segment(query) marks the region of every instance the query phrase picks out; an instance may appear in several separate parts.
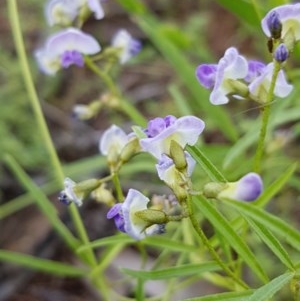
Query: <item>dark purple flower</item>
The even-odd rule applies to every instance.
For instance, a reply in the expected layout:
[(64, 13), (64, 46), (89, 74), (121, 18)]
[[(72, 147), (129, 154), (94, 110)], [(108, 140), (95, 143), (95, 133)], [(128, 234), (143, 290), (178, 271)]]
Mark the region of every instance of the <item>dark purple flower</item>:
[(266, 21), (267, 25), (272, 37), (276, 39), (279, 39), (281, 35), (282, 27), (282, 25), (280, 21), (280, 17), (277, 11), (275, 10), (273, 10), (268, 17)]
[(82, 54), (75, 50), (66, 50), (61, 56), (61, 65), (63, 68), (67, 68), (73, 64), (79, 67), (83, 67), (84, 65), (84, 60)]

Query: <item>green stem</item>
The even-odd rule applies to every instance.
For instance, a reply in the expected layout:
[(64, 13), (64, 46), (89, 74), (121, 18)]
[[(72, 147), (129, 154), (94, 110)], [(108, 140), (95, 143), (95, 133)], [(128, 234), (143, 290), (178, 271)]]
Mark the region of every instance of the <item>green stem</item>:
[(230, 277), (238, 284), (242, 287), (247, 289), (248, 287), (249, 286), (236, 276), (234, 272), (230, 270), (227, 266), (221, 259), (209, 242), (209, 241), (205, 234), (202, 230), (194, 214), (193, 206), (192, 203), (191, 198), (189, 195), (186, 201), (189, 214), (189, 217), (194, 228), (200, 238), (201, 238), (202, 242), (207, 248), (211, 255), (214, 259), (227, 274)]
[[(15, 45), (19, 59), (23, 78), (30, 102), (32, 108), (43, 140), (50, 159), (49, 159), (53, 167), (53, 173), (55, 178), (62, 184), (64, 180), (64, 175), (54, 146), (46, 123), (34, 85), (28, 62), (19, 20), (20, 20), (18, 12), (16, 0), (7, 0), (8, 5), (8, 9)], [(88, 244), (89, 240), (75, 204), (70, 206), (70, 210), (73, 221), (79, 236), (83, 243)], [(95, 262), (94, 254), (91, 249), (85, 254), (82, 255), (91, 263)]]
[(259, 173), (261, 169), (261, 161), (263, 156), (264, 150), (265, 139), (267, 134), (268, 120), (269, 122), (270, 112), (270, 108), (274, 95), (274, 91), (277, 77), (280, 70), (280, 64), (275, 60), (273, 61), (274, 65), (274, 69), (270, 86), (265, 103), (261, 110), (262, 110), (262, 118), (259, 139), (255, 155), (254, 162), (253, 170)]
[(112, 174), (112, 178), (116, 192), (118, 201), (123, 203), (124, 197), (121, 185), (118, 174), (119, 173), (115, 172)]
[(132, 121), (138, 125), (145, 126), (146, 124), (146, 120), (144, 116), (140, 113), (132, 103), (123, 98), (120, 91), (111, 78), (107, 73), (102, 71), (93, 61), (89, 56), (85, 57), (85, 62), (86, 66), (96, 74), (104, 82), (108, 89), (112, 94), (112, 95), (116, 97), (118, 102), (118, 106), (117, 109), (118, 109), (125, 113)]

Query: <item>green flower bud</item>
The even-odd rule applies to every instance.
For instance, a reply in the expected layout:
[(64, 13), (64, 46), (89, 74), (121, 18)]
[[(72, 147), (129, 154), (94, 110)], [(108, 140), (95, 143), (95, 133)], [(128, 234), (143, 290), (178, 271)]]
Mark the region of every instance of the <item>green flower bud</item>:
[(153, 224), (163, 224), (167, 222), (167, 218), (166, 214), (162, 211), (151, 209), (146, 209), (144, 210), (135, 212), (135, 215), (139, 218), (143, 220), (149, 224), (149, 226)]
[(172, 140), (170, 144), (170, 157), (172, 158), (176, 168), (177, 169), (180, 171), (182, 171), (186, 170), (187, 166), (187, 163), (185, 154), (183, 148), (174, 140)]

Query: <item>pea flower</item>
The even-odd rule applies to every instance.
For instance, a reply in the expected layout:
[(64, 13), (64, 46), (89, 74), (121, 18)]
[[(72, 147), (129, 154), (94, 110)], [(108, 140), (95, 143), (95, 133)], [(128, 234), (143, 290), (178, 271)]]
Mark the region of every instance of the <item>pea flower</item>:
[(248, 202), (253, 201), (258, 198), (258, 196), (262, 193), (263, 189), (263, 183), (261, 177), (257, 174), (253, 172), (251, 172), (242, 177), (239, 181), (235, 182), (228, 183), (226, 188), (223, 190), (218, 194), (218, 198), (229, 198), (237, 200), (244, 201)]
[(67, 68), (72, 65), (75, 65), (80, 67), (84, 66), (84, 55), (91, 55), (96, 53), (100, 51), (101, 47), (94, 37), (81, 31), (81, 30), (74, 28), (68, 28), (61, 31), (50, 36), (47, 40), (44, 47), (36, 51), (35, 53), (40, 69), (45, 73), (49, 75), (53, 75), (62, 68)]
[[(273, 73), (274, 69), (274, 65), (275, 64), (271, 63), (266, 66), (266, 67), (261, 75), (256, 78), (249, 86), (249, 91), (252, 97), (256, 98), (257, 99), (261, 102), (265, 102), (267, 97), (268, 92), (270, 87)], [(277, 77), (275, 85), (274, 94), (274, 95), (278, 97), (283, 98), (287, 96), (292, 92), (293, 86), (287, 83), (284, 72), (283, 70), (280, 70)]]
[(259, 197), (263, 190), (263, 183), (261, 177), (257, 173), (251, 172), (244, 176), (239, 180), (235, 182), (223, 183), (209, 183), (204, 186), (203, 192), (206, 197), (213, 198), (227, 198), (236, 200), (249, 202), (253, 201)]
[(228, 94), (243, 94), (247, 92), (247, 87), (241, 83), (236, 80), (246, 78), (248, 71), (248, 64), (246, 59), (238, 53), (237, 48), (232, 47), (227, 49), (223, 57), (219, 60), (218, 64), (202, 64), (197, 67), (196, 72), (196, 76), (201, 85), (208, 89), (212, 89), (210, 96), (210, 102), (215, 105), (219, 105), (228, 103), (229, 101)]
[[(162, 155), (156, 166), (159, 178), (165, 182), (169, 186), (172, 188), (176, 188), (184, 179), (184, 177), (176, 168), (174, 162), (171, 158), (164, 154), (162, 154)], [(189, 177), (191, 176), (193, 171), (196, 164), (196, 162), (189, 153), (185, 151), (186, 152), (184, 152), (187, 163), (187, 176)]]
[[(280, 37), (284, 40), (289, 39), (287, 40), (292, 40), (293, 43), (297, 42), (300, 38), (300, 3), (296, 3), (294, 4), (289, 4), (276, 7), (269, 11), (266, 15), (261, 22), (262, 28), (265, 34), (269, 37), (280, 38)], [(277, 32), (280, 33), (279, 37)]]
[(164, 224), (156, 224), (150, 223), (140, 216), (139, 217), (139, 213), (147, 210), (147, 206), (150, 200), (141, 193), (134, 189), (130, 189), (128, 193), (126, 198), (122, 204), (117, 204), (112, 207), (107, 214), (107, 218), (109, 219), (113, 218), (117, 227), (120, 231), (125, 232), (134, 239), (139, 240), (151, 235), (164, 233)]
[(204, 130), (205, 124), (201, 119), (193, 116), (185, 116), (177, 119), (177, 118), (171, 115), (169, 115), (163, 118), (156, 118), (148, 122), (147, 130), (146, 128), (145, 133), (148, 137), (140, 139), (140, 143), (142, 150), (148, 152), (158, 159), (160, 159), (162, 154), (170, 155), (170, 145), (172, 140), (176, 141), (183, 149), (187, 144), (192, 145), (196, 144), (199, 136), (202, 132)]
[(94, 13), (96, 19), (101, 19), (104, 17), (104, 13), (103, 9), (101, 5), (101, 1), (97, 0), (51, 0), (47, 2), (45, 9), (45, 14), (47, 22), (51, 26), (55, 25), (68, 26), (71, 24), (80, 13), (81, 10), (85, 8)]
[(75, 188), (77, 184), (72, 180), (69, 178), (65, 178), (64, 183), (64, 190), (60, 192), (60, 194), (58, 198), (59, 200), (60, 201), (66, 205), (68, 205), (72, 203), (72, 202), (76, 204), (77, 206), (81, 206), (82, 205), (82, 201), (84, 197), (84, 192), (82, 191), (76, 191), (76, 189)]
[(122, 64), (126, 63), (129, 59), (139, 53), (141, 49), (141, 43), (139, 40), (135, 39), (124, 29), (120, 29), (114, 36), (111, 43), (112, 47), (117, 48), (120, 50), (119, 55), (119, 60), (121, 64)]

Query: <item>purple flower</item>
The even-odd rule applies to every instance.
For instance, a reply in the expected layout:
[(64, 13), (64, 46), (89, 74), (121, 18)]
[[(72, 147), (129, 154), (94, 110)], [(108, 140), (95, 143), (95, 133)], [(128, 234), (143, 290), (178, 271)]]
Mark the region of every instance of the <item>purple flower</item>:
[(47, 21), (50, 26), (56, 25), (69, 26), (85, 7), (94, 13), (96, 19), (101, 19), (104, 17), (104, 13), (103, 9), (101, 5), (101, 1), (97, 0), (50, 0), (46, 5), (45, 10), (45, 14)]
[(121, 203), (117, 203), (119, 204), (115, 204), (108, 212), (107, 215), (107, 219), (112, 219), (113, 217), (116, 226), (118, 230), (119, 230), (122, 232), (126, 232), (125, 229), (125, 223), (122, 210), (122, 205)]
[[(169, 186), (172, 188), (178, 185), (183, 180), (183, 176), (176, 168), (172, 159), (163, 153), (162, 155), (156, 166), (159, 178), (165, 182)], [(185, 155), (187, 163), (187, 176), (189, 177), (191, 176), (193, 171), (196, 164), (196, 162), (188, 152), (185, 152)]]
[(67, 68), (71, 65), (76, 65), (82, 67), (84, 63), (83, 55), (91, 55), (99, 52), (101, 48), (98, 42), (91, 35), (84, 33), (78, 29), (74, 28), (68, 28), (52, 35), (48, 38), (46, 42), (44, 47), (36, 51), (35, 53), (40, 69), (45, 73), (49, 75), (53, 75), (62, 68)]
[(149, 224), (149, 221), (146, 221), (136, 213), (147, 210), (147, 206), (150, 200), (141, 193), (134, 189), (130, 189), (124, 202), (115, 205), (111, 208), (107, 214), (107, 219), (114, 219), (117, 228), (121, 231), (126, 233), (134, 239), (139, 240), (151, 235), (164, 233), (165, 225), (163, 224)]
[(246, 77), (243, 79), (248, 83), (250, 83), (259, 76), (261, 75), (266, 67), (266, 64), (263, 63), (259, 61), (253, 60), (249, 60), (248, 63), (248, 73)]
[(64, 183), (64, 190), (60, 192), (60, 194), (58, 198), (59, 200), (60, 201), (65, 204), (68, 205), (73, 202), (74, 203), (78, 206), (81, 206), (84, 195), (84, 193), (82, 192), (76, 191), (75, 186), (76, 188), (76, 183), (69, 178), (65, 178)]
[(289, 52), (285, 44), (281, 43), (275, 50), (274, 53), (273, 57), (274, 55), (275, 60), (281, 63), (287, 60), (288, 56), (289, 56)]
[(284, 40), (287, 34), (292, 36), (288, 38), (290, 39), (292, 38), (294, 42), (298, 41), (300, 38), (300, 3), (296, 3), (294, 4), (289, 4), (276, 7), (267, 13), (267, 15), (263, 18), (261, 22), (262, 28), (265, 34), (269, 37), (273, 36), (274, 32), (272, 31), (278, 31), (280, 28), (280, 23), (282, 27), (281, 36)]
[(210, 102), (215, 105), (225, 104), (229, 102), (228, 94), (235, 93), (235, 87), (231, 84), (232, 80), (236, 81), (237, 80), (246, 77), (248, 70), (248, 64), (246, 59), (238, 53), (237, 48), (232, 47), (227, 49), (223, 57), (219, 61), (217, 65), (211, 64), (203, 64), (198, 66), (196, 70), (196, 76), (201, 85), (212, 90), (210, 97)]
[(280, 21), (280, 17), (277, 11), (275, 10), (273, 10), (269, 15), (266, 21), (267, 25), (272, 37), (275, 39), (279, 39), (281, 36), (282, 25)]
[(237, 200), (242, 201), (246, 201), (248, 202), (253, 201), (259, 197), (263, 190), (263, 183), (261, 177), (257, 174), (253, 172), (247, 174), (238, 181), (237, 182), (227, 183), (227, 187), (218, 194), (218, 198), (228, 198)]
[(121, 64), (123, 64), (127, 62), (130, 58), (136, 55), (140, 52), (141, 48), (141, 43), (139, 40), (132, 38), (132, 36), (124, 29), (120, 29), (114, 36), (111, 43), (112, 47), (114, 47), (120, 49), (119, 56), (119, 60)]
[[(271, 83), (273, 73), (274, 69), (274, 65), (275, 64), (271, 63), (266, 66), (266, 67), (261, 75), (256, 78), (249, 86), (249, 90), (252, 96), (253, 96), (263, 102), (267, 100), (266, 99)], [(283, 70), (280, 70), (277, 77), (275, 85), (274, 94), (275, 96), (283, 98), (289, 95), (293, 88), (293, 86), (287, 83)]]
[(148, 137), (140, 139), (140, 143), (142, 150), (148, 152), (158, 159), (160, 159), (162, 154), (170, 155), (170, 145), (172, 140), (174, 140), (183, 148), (187, 145), (194, 145), (197, 141), (199, 136), (202, 132), (204, 130), (205, 124), (202, 120), (196, 117), (192, 116), (187, 116), (176, 119), (175, 117), (170, 115), (164, 118), (156, 118), (150, 121), (149, 121), (147, 129), (145, 131)]

